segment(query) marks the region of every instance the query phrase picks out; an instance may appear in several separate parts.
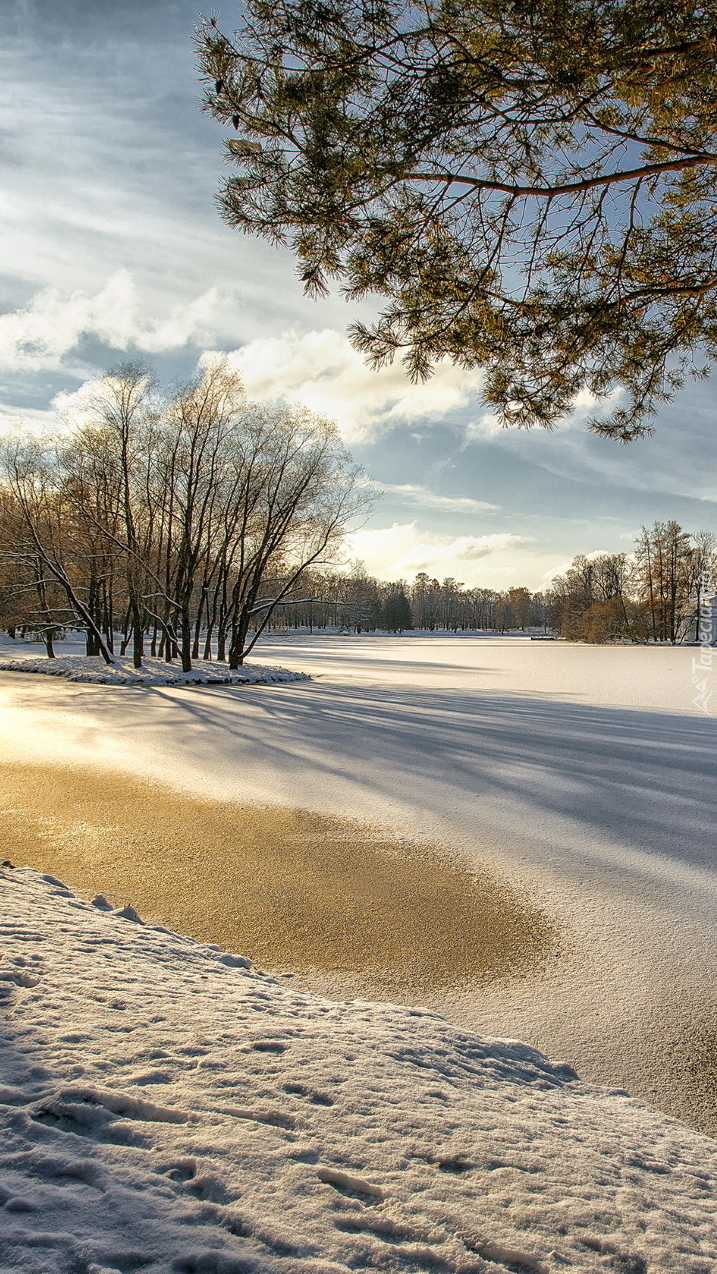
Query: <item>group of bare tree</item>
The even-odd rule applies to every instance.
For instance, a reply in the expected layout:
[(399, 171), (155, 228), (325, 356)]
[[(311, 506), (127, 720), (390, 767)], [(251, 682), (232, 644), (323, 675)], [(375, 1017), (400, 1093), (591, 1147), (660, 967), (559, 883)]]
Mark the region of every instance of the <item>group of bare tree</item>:
[(655, 641), (676, 643), (695, 636), (703, 597), (717, 591), (717, 537), (709, 530), (690, 535), (675, 521), (655, 522), (651, 529), (642, 528), (633, 554), (605, 554), (592, 558), (577, 556), (566, 574), (553, 580), (549, 612), (551, 625), (568, 639), (595, 642), (624, 639), (641, 642)]
[(116, 632), (121, 633), (121, 655), (131, 644), (134, 666), (140, 667), (146, 649), (190, 671), (193, 658), (216, 655), (236, 669), (255, 644), (275, 609), (297, 598), (306, 571), (332, 562), (346, 529), (371, 497), (332, 424), (302, 408), (258, 405), (246, 399), (239, 377), (218, 361), (174, 394), (163, 396), (146, 368), (128, 364), (107, 375), (82, 402), (67, 430), (51, 443), (21, 432), (3, 443), (0, 476), (1, 601), (5, 627), (27, 627), (43, 636), (50, 656), (58, 631), (75, 626), (86, 631), (87, 652), (113, 661)]

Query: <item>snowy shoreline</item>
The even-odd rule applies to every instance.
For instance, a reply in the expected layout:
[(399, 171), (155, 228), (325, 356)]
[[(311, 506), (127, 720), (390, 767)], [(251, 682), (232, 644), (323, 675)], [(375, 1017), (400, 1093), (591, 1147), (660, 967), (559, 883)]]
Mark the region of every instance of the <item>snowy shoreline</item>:
[(312, 680), (308, 674), (268, 665), (245, 664), (234, 671), (225, 663), (200, 659), (194, 660), (192, 671), (184, 672), (178, 666), (157, 658), (145, 657), (141, 669), (134, 668), (131, 658), (116, 656), (112, 665), (107, 665), (101, 657), (69, 654), (58, 654), (54, 659), (31, 655), (0, 659), (0, 671), (32, 673), (65, 678), (69, 681), (110, 685), (150, 686), (169, 685), (239, 685), (272, 684)]
[(573, 1070), (516, 1041), (479, 1037), (426, 1010), (358, 1000), (342, 1004), (295, 991), (220, 949), (142, 923), (130, 907), (112, 911), (104, 899), (84, 903), (58, 881), (29, 869), (1, 870), (3, 956), (0, 962), (2, 1088), (0, 1092), (0, 1231), (6, 1267), (30, 1274), (64, 1274), (70, 1268), (100, 1274), (140, 1267), (149, 1274), (336, 1274), (380, 1270), (408, 1274), (555, 1274), (566, 1269), (592, 1274), (609, 1269), (620, 1274), (709, 1274), (717, 1259), (717, 1143), (621, 1092), (582, 1083)]

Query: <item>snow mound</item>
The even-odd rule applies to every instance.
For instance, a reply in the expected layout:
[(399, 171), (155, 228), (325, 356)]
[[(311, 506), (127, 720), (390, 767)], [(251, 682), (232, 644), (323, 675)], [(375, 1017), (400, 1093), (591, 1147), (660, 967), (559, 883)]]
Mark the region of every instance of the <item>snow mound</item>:
[(116, 657), (113, 665), (107, 665), (100, 656), (59, 655), (55, 658), (31, 656), (0, 660), (0, 670), (33, 673), (64, 677), (71, 681), (115, 685), (125, 685), (264, 684), (310, 680), (308, 674), (288, 670), (280, 667), (245, 664), (233, 671), (226, 663), (198, 659), (193, 661), (193, 670), (185, 673), (176, 665), (153, 657), (144, 658), (142, 669), (135, 669), (129, 657)]
[(562, 1270), (624, 1274), (710, 1274), (717, 1260), (717, 1144), (618, 1091), (595, 1088), (524, 1043), (478, 1037), (425, 1010), (359, 1001), (338, 1003), (298, 992), (251, 967), (250, 961), (143, 923), (131, 907), (113, 911), (103, 896), (86, 903), (52, 877), (10, 868), (1, 871), (3, 956), (0, 962), (0, 1068), (0, 1246), (3, 1270), (34, 1274), (113, 1274), (141, 1269), (149, 1274), (347, 1274), (351, 1271), (393, 1271), (410, 1274), (555, 1274)]

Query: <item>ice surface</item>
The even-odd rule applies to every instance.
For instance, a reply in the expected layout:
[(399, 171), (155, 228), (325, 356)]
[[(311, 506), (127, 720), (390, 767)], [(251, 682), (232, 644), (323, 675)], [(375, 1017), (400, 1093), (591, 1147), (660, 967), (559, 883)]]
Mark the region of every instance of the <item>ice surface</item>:
[[(690, 647), (596, 647), (505, 638), (369, 637), (274, 639), (256, 647), (251, 660), (309, 672), (313, 681), (263, 687), (254, 694), (227, 686), (142, 688), (71, 684), (55, 678), (0, 674), (0, 746), (6, 761), (56, 762), (148, 777), (205, 797), (297, 807), (364, 820), (399, 835), (443, 843), (480, 867), (487, 864), (516, 884), (561, 927), (564, 954), (539, 976), (452, 999), (434, 995), (430, 1004), (471, 1030), (526, 1039), (553, 1056), (567, 1057), (588, 1079), (629, 1089), (674, 1114), (717, 1132), (714, 1095), (717, 1082), (717, 901), (715, 719), (694, 711)], [(2, 856), (16, 861), (11, 836)], [(326, 994), (346, 995), (340, 986), (325, 986)]]
[(126, 1274), (335, 1274), (380, 1270), (406, 1274), (579, 1274), (711, 1274), (717, 1260), (717, 1144), (619, 1092), (595, 1088), (522, 1042), (480, 1038), (425, 1010), (361, 1001), (338, 1003), (290, 990), (220, 951), (80, 900), (57, 882), (29, 870), (0, 871), (4, 1011), (0, 1028), (0, 1245), (2, 1269), (32, 1274)]

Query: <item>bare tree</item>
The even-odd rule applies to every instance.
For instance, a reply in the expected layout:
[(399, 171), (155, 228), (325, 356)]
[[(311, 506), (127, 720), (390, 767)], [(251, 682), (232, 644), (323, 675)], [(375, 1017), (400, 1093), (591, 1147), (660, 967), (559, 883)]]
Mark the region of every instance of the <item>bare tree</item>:
[(656, 522), (650, 531), (643, 527), (636, 548), (636, 562), (640, 595), (649, 609), (651, 632), (655, 640), (669, 640), (673, 645), (682, 637), (689, 618), (689, 600), (692, 582), (693, 557), (689, 536), (675, 520), (666, 523)]
[[(19, 564), (31, 572), (38, 598), (42, 629), (51, 631), (59, 622), (51, 617), (47, 591), (50, 584), (59, 586), (69, 604), (66, 613), (94, 636), (98, 651), (107, 664), (112, 662), (112, 656), (82, 592), (87, 593), (87, 586), (72, 580), (73, 570), (70, 561), (76, 540), (72, 533), (72, 511), (63, 493), (54, 456), (38, 441), (31, 439), (9, 439), (0, 447), (0, 469), (14, 503), (14, 523), (6, 552)], [(49, 644), (48, 655), (53, 653)]]
[[(141, 667), (145, 631), (150, 623), (161, 629), (165, 659), (181, 655), (183, 671), (191, 671), (193, 652), (198, 652), (202, 621), (207, 625), (205, 651), (210, 655), (212, 632), (217, 625), (219, 656), (236, 668), (256, 643), (276, 608), (297, 600), (296, 590), (306, 570), (330, 563), (350, 523), (370, 504), (371, 494), (343, 446), (335, 426), (302, 408), (262, 407), (247, 400), (238, 376), (223, 361), (216, 361), (166, 401), (161, 401), (147, 369), (130, 363), (111, 372), (84, 398), (73, 432), (51, 465), (46, 456), (42, 463), (75, 544), (84, 543), (83, 606), (92, 621), (82, 621), (96, 644), (103, 624), (93, 615), (100, 596), (104, 617), (124, 608), (126, 633), (132, 632), (134, 666)], [(50, 487), (33, 492), (38, 518), (50, 498)]]
[(237, 521), (231, 556), (234, 574), (228, 609), (230, 667), (237, 667), (258, 641), (276, 607), (290, 599), (306, 570), (332, 560), (349, 525), (371, 504), (371, 493), (360, 481), (361, 474), (343, 447), (335, 425), (301, 408), (256, 409), (246, 431), (242, 449), (247, 472), (241, 514)]

